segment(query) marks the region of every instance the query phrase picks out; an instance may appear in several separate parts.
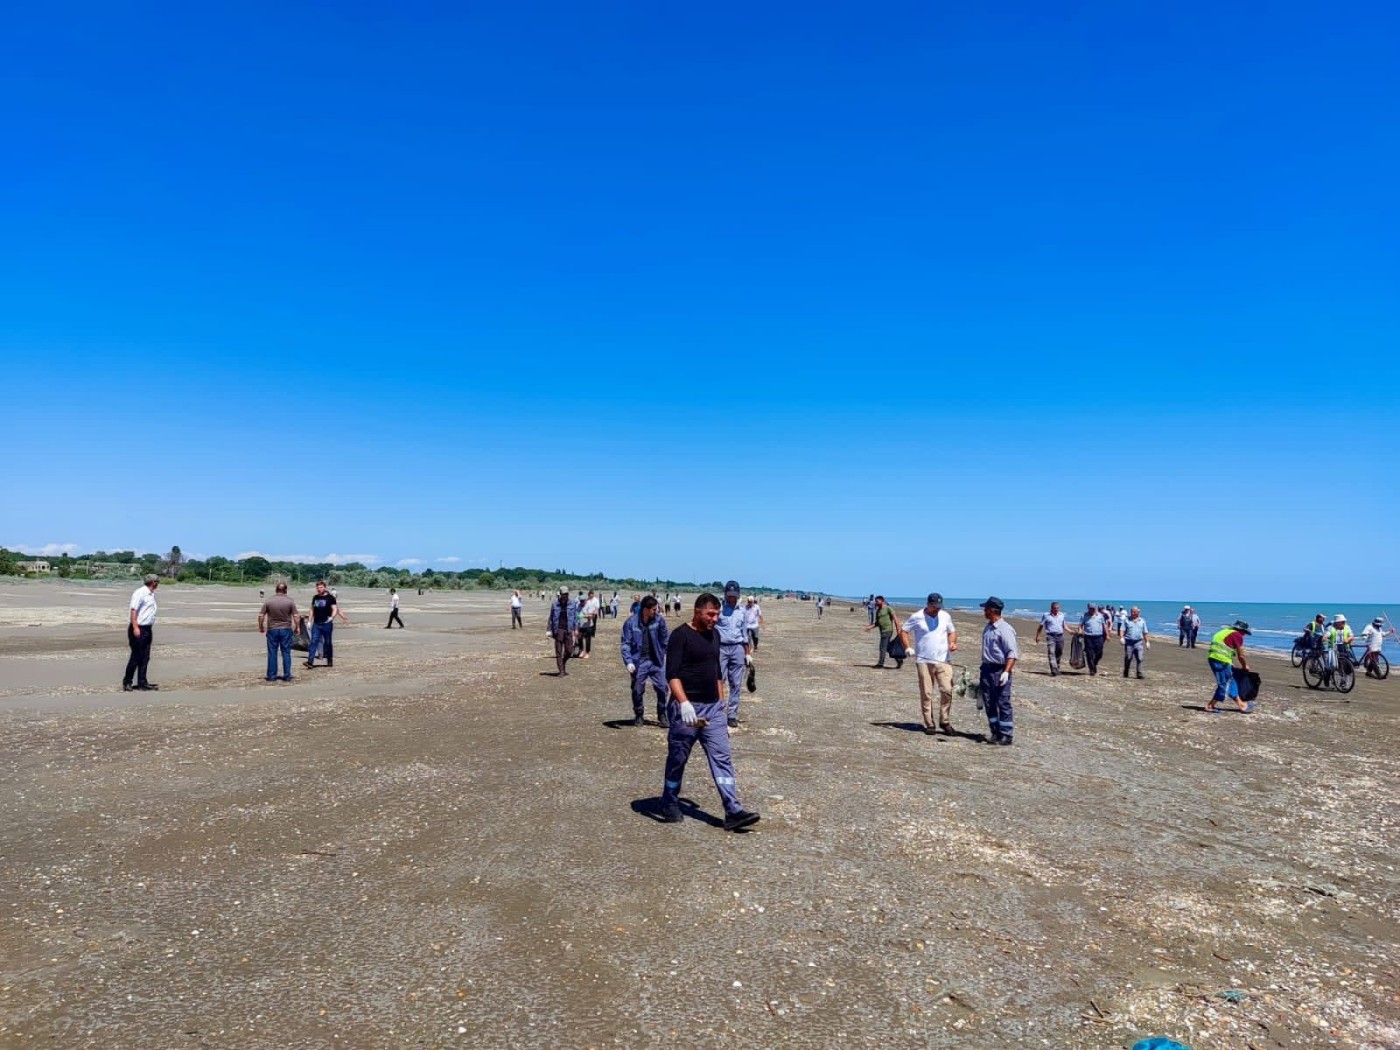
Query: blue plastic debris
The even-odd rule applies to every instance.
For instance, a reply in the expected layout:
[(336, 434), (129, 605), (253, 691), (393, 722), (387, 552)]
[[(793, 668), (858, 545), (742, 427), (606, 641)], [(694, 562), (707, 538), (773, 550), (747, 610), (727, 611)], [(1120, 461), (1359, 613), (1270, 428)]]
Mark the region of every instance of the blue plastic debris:
[(1191, 1048), (1174, 1040), (1163, 1037), (1152, 1037), (1141, 1040), (1134, 1044), (1131, 1050), (1191, 1050)]

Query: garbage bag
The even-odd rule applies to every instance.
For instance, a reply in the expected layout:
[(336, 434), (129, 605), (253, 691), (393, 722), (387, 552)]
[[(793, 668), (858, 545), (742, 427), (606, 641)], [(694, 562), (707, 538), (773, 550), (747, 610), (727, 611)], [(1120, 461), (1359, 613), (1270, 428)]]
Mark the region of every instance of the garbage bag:
[(1083, 669), (1086, 665), (1086, 661), (1084, 647), (1084, 643), (1081, 635), (1074, 634), (1071, 641), (1070, 652), (1070, 666), (1074, 669)]

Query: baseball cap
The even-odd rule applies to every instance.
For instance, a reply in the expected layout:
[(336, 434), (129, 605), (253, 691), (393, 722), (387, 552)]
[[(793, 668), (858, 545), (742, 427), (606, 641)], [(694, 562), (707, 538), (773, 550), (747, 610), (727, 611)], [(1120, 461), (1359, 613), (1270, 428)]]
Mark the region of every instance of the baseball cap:
[(561, 595), (565, 595), (569, 594), (569, 588), (565, 586), (560, 586), (558, 593)]
[(724, 593), (726, 596), (731, 595), (739, 595), (741, 591), (739, 584), (733, 580), (729, 580), (724, 587)]
[(942, 604), (943, 599), (941, 594), (934, 592), (930, 592), (927, 597), (927, 603), (932, 604)]
[(985, 602), (981, 603), (979, 607), (986, 609), (989, 608), (998, 611), (1004, 610), (1004, 602), (998, 598), (994, 596), (988, 598)]

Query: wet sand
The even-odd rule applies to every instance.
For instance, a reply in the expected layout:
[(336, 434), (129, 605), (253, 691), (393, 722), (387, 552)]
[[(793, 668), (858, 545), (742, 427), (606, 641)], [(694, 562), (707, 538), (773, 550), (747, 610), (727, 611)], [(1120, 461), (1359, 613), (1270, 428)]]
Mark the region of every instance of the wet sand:
[[(798, 1046), (1119, 1047), (1153, 1034), (1204, 1047), (1400, 1047), (1396, 849), (1400, 673), (1344, 696), (1308, 691), (1285, 660), (1259, 658), (1264, 698), (1255, 716), (1202, 714), (1211, 686), (1203, 655), (1164, 639), (1149, 652), (1146, 681), (1122, 680), (1120, 651), (1110, 642), (1106, 676), (1049, 678), (1022, 622), (1015, 748), (985, 746), (971, 700), (955, 701), (956, 738), (921, 733), (914, 669), (875, 671), (863, 612), (838, 603), (819, 622), (810, 603), (766, 602), (757, 694), (746, 696), (734, 747), (742, 797), (764, 817), (751, 833), (724, 834), (717, 797), (698, 751), (687, 776), (688, 820), (670, 827), (650, 818), (664, 757), (664, 731), (633, 727), (615, 620), (602, 623), (593, 658), (556, 680), (541, 601), (526, 599), (526, 631), (510, 631), (506, 593), (403, 594), (404, 630), (384, 630), (385, 593), (340, 591), (353, 625), (336, 629), (337, 666), (266, 684), (256, 588), (163, 586), (151, 675), (160, 693), (121, 693), (127, 584), (0, 583), (0, 712), (5, 736), (0, 851), (0, 1047)], [(981, 625), (957, 615), (968, 657)]]

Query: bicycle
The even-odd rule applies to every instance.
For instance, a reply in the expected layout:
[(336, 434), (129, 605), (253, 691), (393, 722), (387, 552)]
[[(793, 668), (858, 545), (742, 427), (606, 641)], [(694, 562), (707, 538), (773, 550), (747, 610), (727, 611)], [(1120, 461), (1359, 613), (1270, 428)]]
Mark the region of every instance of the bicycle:
[[(1376, 652), (1375, 656), (1374, 667), (1380, 680), (1387, 679), (1390, 669), (1389, 662), (1382, 652)], [(1352, 658), (1355, 664), (1364, 668), (1367, 666), (1367, 654), (1364, 647), (1358, 648), (1353, 642), (1352, 653)]]
[(1309, 656), (1321, 650), (1321, 642), (1313, 640), (1314, 636), (1305, 634), (1295, 640), (1290, 655), (1291, 665), (1296, 668), (1300, 667)]
[(1329, 666), (1328, 651), (1310, 654), (1303, 662), (1302, 669), (1304, 684), (1311, 689), (1319, 689), (1328, 686), (1343, 694), (1350, 693), (1354, 688), (1356, 680), (1355, 665), (1350, 648), (1339, 648), (1335, 650), (1336, 660), (1336, 668)]

